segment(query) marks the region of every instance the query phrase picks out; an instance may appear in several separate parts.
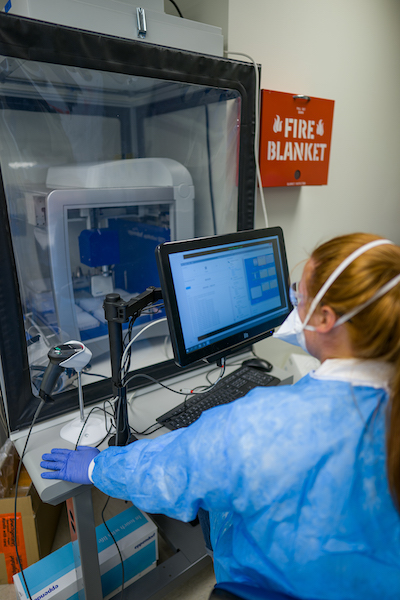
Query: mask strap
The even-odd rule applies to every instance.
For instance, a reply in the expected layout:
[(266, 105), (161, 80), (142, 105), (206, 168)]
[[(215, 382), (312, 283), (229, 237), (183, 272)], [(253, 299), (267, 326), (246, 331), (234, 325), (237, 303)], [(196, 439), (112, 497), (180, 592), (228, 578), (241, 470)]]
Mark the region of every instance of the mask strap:
[(392, 279), (376, 292), (374, 296), (368, 300), (337, 320), (334, 327), (338, 326), (346, 322), (365, 308), (384, 295), (398, 284), (400, 283), (400, 274)]
[(306, 326), (316, 308), (328, 289), (330, 288), (332, 284), (347, 267), (351, 263), (368, 250), (380, 245), (389, 244), (394, 245), (394, 243), (387, 239), (379, 239), (368, 243), (362, 246), (345, 258), (341, 264), (335, 269), (322, 286), (312, 302), (306, 317), (303, 323), (303, 328)]

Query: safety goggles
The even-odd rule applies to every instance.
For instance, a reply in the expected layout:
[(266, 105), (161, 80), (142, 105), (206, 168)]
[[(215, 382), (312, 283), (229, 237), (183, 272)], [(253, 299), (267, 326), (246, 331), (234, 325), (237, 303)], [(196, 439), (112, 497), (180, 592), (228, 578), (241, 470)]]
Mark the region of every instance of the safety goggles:
[(289, 290), (289, 296), (291, 303), (294, 307), (298, 307), (298, 306), (304, 299), (304, 295), (299, 292), (299, 282), (295, 282), (290, 285)]

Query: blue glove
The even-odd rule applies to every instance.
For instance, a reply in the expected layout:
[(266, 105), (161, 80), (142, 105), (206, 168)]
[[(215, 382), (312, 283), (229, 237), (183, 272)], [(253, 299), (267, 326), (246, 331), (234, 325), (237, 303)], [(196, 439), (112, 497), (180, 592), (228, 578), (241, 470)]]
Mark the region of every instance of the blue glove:
[(84, 484), (91, 484), (88, 474), (89, 465), (93, 459), (99, 454), (99, 449), (85, 446), (78, 446), (77, 450), (61, 449), (53, 448), (50, 454), (44, 454), (40, 466), (51, 471), (42, 473), (41, 477), (45, 479), (58, 479), (75, 483)]

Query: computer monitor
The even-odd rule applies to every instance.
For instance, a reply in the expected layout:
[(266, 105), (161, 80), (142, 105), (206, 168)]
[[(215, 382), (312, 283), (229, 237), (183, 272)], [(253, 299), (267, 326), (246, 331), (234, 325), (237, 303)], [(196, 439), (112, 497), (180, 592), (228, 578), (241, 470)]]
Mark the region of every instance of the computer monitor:
[(273, 330), (284, 321), (292, 309), (289, 297), (289, 279), (286, 254), (282, 229), (277, 227), (257, 230), (247, 230), (229, 234), (165, 243), (156, 248), (156, 258), (175, 359), (178, 365), (185, 366), (202, 359), (215, 362), (272, 334)]

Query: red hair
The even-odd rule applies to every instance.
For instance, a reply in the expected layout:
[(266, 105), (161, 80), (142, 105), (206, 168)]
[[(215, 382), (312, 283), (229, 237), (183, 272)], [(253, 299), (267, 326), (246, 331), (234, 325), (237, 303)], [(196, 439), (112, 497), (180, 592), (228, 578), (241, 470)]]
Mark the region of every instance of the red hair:
[[(387, 472), (390, 490), (396, 506), (400, 510), (400, 326), (400, 283), (357, 314), (344, 324), (348, 331), (355, 358), (378, 359), (392, 363), (396, 366), (393, 381), (390, 382), (391, 392), (388, 414), (386, 443), (387, 451)], [(368, 300), (384, 285), (400, 273), (400, 247), (393, 244), (378, 245), (367, 251), (351, 263), (339, 276), (327, 291), (320, 303), (328, 305), (339, 315), (345, 314)], [(334, 238), (315, 249), (311, 256), (312, 266), (307, 275), (306, 284), (309, 297), (313, 298), (333, 271), (341, 264), (343, 260), (358, 248), (381, 237), (370, 234), (356, 233)]]

